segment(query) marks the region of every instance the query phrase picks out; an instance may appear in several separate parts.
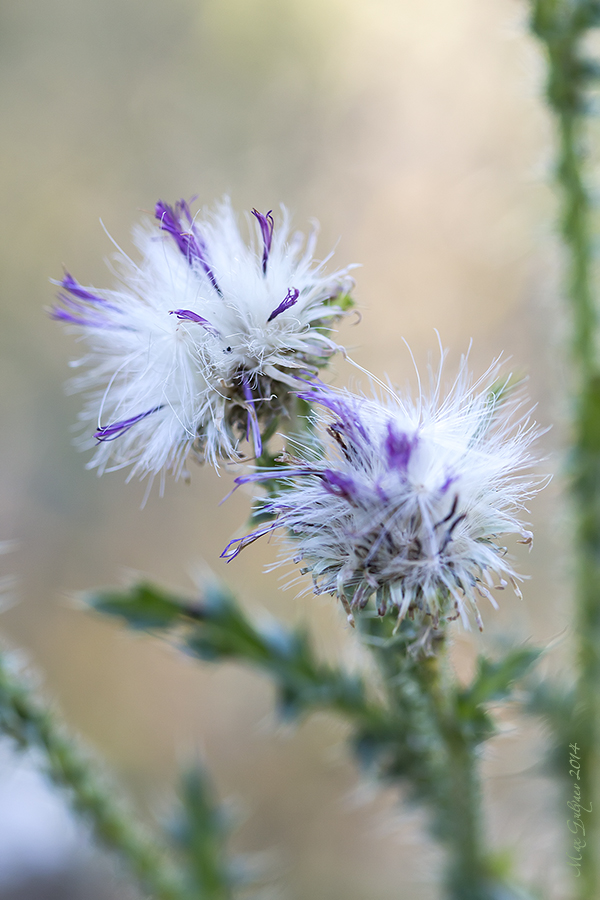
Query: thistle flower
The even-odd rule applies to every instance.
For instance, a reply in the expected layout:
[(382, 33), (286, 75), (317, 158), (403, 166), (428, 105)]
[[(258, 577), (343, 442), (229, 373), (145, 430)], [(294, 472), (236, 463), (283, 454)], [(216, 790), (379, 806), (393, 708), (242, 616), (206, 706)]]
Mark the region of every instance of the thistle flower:
[(289, 238), (289, 216), (282, 207), (282, 222), (276, 229), (273, 215), (252, 210), (255, 233), (249, 245), (244, 242), (228, 199), (202, 221), (192, 215), (186, 202), (156, 204), (156, 225), (134, 229), (134, 239), (143, 259), (136, 264), (121, 252), (117, 255), (119, 285), (108, 291), (83, 287), (67, 272), (59, 284), (62, 290), (52, 316), (75, 327), (90, 350), (77, 364), (86, 371), (73, 381), (73, 389), (87, 392), (87, 402), (80, 419), (89, 425), (84, 447), (95, 445), (88, 432), (91, 422), (97, 447), (90, 465), (102, 471), (132, 465), (131, 476), (172, 470), (178, 476), (190, 451), (216, 465), (220, 458), (239, 459), (242, 437), (251, 440), (256, 457), (262, 453), (262, 434), (287, 408), (299, 375), (314, 375), (339, 348), (328, 334), (349, 303), (348, 293), (353, 285), (346, 268), (326, 276), (323, 263), (312, 260), (317, 236), (313, 230), (305, 245), (302, 234)]
[(527, 500), (542, 484), (526, 474), (535, 461), (528, 450), (539, 433), (523, 411), (520, 399), (498, 381), (498, 364), (493, 365), (483, 378), (473, 384), (463, 357), (458, 376), (444, 396), (441, 387), (442, 365), (427, 396), (422, 391), (416, 402), (397, 395), (386, 387), (385, 400), (334, 390), (318, 382), (299, 395), (323, 408), (319, 416), (328, 436), (325, 457), (305, 446), (302, 458), (283, 455), (281, 468), (237, 478), (238, 483), (271, 481), (264, 509), (276, 519), (248, 535), (231, 542), (222, 555), (230, 561), (248, 544), (276, 529), (285, 529), (295, 547), (285, 561), (302, 562), (302, 574), (311, 573), (314, 592), (338, 595), (352, 623), (354, 611), (363, 609), (373, 594), (381, 617), (391, 607), (400, 618), (419, 610), (432, 617), (433, 623), (460, 616), (467, 628), (469, 610), (482, 628), (477, 605), (478, 595), (497, 605), (490, 590), (511, 584), (520, 597), (516, 574), (497, 540), (502, 534), (517, 534), (521, 542), (530, 545), (533, 537), (518, 518)]

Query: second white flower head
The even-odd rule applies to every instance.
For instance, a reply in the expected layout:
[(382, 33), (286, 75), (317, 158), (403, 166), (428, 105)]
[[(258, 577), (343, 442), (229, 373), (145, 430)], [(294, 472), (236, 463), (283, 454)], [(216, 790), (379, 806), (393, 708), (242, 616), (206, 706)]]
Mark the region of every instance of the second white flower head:
[(302, 395), (325, 409), (322, 421), (329, 438), (325, 457), (306, 448), (298, 455), (284, 457), (281, 468), (238, 478), (238, 483), (271, 481), (264, 509), (276, 519), (246, 537), (233, 541), (222, 555), (229, 559), (258, 537), (282, 526), (293, 542), (291, 560), (302, 565), (304, 573), (311, 573), (315, 593), (333, 593), (343, 602), (350, 619), (373, 595), (380, 615), (393, 608), (400, 617), (420, 609), (434, 621), (459, 615), (467, 626), (470, 611), (481, 628), (476, 598), (484, 596), (495, 605), (492, 589), (511, 583), (517, 592), (516, 575), (497, 538), (504, 534), (517, 534), (522, 542), (531, 544), (532, 536), (519, 519), (526, 502), (540, 486), (540, 480), (527, 473), (535, 461), (529, 450), (539, 431), (522, 411), (518, 395), (509, 396), (498, 378), (497, 364), (474, 385), (464, 359), (458, 377), (444, 396), (441, 390), (441, 368), (429, 394), (421, 394), (416, 402), (386, 391), (384, 400), (352, 394), (317, 384)]

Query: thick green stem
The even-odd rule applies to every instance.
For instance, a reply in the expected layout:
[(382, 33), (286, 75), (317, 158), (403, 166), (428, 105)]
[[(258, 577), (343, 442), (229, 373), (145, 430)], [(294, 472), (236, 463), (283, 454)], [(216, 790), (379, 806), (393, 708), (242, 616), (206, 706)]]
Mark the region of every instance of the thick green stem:
[(423, 662), (423, 678), (425, 689), (429, 691), (433, 710), (446, 756), (445, 790), (440, 799), (438, 814), (448, 850), (448, 860), (446, 882), (449, 897), (453, 900), (490, 900), (493, 896), (490, 881), (490, 873), (484, 850), (480, 782), (477, 759), (472, 741), (467, 738), (456, 714), (456, 685), (444, 655)]
[(56, 722), (49, 710), (40, 706), (25, 685), (13, 675), (6, 663), (0, 657), (0, 733), (10, 735), (21, 749), (37, 748), (42, 751), (47, 774), (55, 784), (66, 791), (75, 810), (91, 824), (98, 840), (111, 850), (117, 852), (143, 887), (157, 900), (194, 900), (184, 889), (175, 873), (164, 857), (163, 851), (126, 815), (114, 799), (114, 792), (109, 789), (95, 770), (95, 766)]
[(396, 738), (384, 774), (389, 778), (401, 778), (407, 782), (415, 798), (426, 804), (432, 814), (432, 833), (448, 850), (445, 884), (448, 900), (494, 900), (501, 886), (505, 897), (512, 896), (509, 888), (494, 876), (484, 845), (476, 742), (461, 717), (458, 703), (460, 691), (446, 656), (444, 632), (436, 632), (429, 656), (417, 648), (420, 636), (427, 633), (425, 624), (405, 622), (395, 636), (390, 634), (392, 624), (385, 620), (371, 620), (368, 626), (370, 633), (368, 639), (382, 672), (390, 709), (391, 720), (396, 723)]
[(452, 773), (450, 788), (450, 807), (452, 811), (453, 830), (448, 839), (449, 857), (447, 880), (449, 895), (457, 900), (486, 900), (492, 896), (490, 888), (490, 875), (484, 856), (481, 838), (480, 795), (479, 780), (476, 774), (476, 763), (471, 752), (459, 735), (447, 733), (448, 758)]

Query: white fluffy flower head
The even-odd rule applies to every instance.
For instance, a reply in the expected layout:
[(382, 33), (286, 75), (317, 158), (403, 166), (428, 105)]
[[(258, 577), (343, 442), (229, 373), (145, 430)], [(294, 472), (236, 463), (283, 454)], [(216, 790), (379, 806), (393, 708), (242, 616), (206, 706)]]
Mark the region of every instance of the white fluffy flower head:
[(244, 241), (228, 199), (200, 220), (183, 200), (171, 207), (160, 201), (156, 207), (156, 223), (133, 231), (142, 260), (137, 264), (120, 252), (117, 258), (119, 285), (110, 291), (84, 288), (67, 272), (61, 283), (60, 302), (52, 316), (75, 327), (90, 349), (78, 364), (85, 370), (72, 384), (88, 396), (81, 420), (92, 425), (95, 441), (87, 438), (86, 447), (98, 443), (90, 466), (104, 469), (131, 466), (131, 475), (153, 475), (170, 469), (179, 475), (189, 451), (216, 464), (220, 458), (239, 459), (239, 442), (246, 436), (258, 457), (262, 451), (261, 435), (286, 408), (290, 388), (298, 385), (295, 375), (312, 375), (339, 349), (328, 333), (349, 303), (348, 294), (352, 286), (347, 269), (326, 275), (323, 262), (313, 261), (316, 236), (313, 230), (306, 243), (301, 235), (290, 236), (289, 217), (282, 207), (282, 221), (276, 228), (272, 213), (249, 215), (251, 242)]
[(237, 482), (277, 480), (278, 487), (264, 506), (276, 519), (250, 535), (232, 542), (223, 554), (229, 560), (255, 538), (283, 527), (295, 545), (291, 559), (312, 575), (314, 592), (337, 594), (353, 622), (352, 612), (363, 609), (374, 594), (380, 616), (392, 607), (401, 618), (420, 609), (434, 621), (460, 616), (468, 628), (470, 612), (482, 627), (476, 601), (483, 596), (497, 606), (492, 591), (511, 584), (520, 596), (514, 571), (498, 538), (506, 534), (517, 534), (521, 542), (531, 545), (532, 536), (519, 519), (526, 503), (544, 481), (528, 473), (535, 461), (529, 450), (539, 432), (522, 409), (522, 401), (499, 381), (497, 364), (474, 384), (463, 358), (457, 379), (444, 395), (441, 388), (442, 366), (433, 381), (430, 393), (412, 401), (385, 389), (384, 400), (338, 391), (317, 383), (302, 395), (326, 410), (319, 415), (328, 436), (325, 457), (306, 448), (301, 458), (284, 455), (282, 468), (239, 478)]

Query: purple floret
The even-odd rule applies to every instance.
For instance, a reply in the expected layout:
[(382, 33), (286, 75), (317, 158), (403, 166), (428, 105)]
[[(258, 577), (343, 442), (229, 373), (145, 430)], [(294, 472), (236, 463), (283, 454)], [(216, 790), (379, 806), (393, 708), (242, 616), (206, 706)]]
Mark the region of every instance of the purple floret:
[(276, 317), (290, 308), (297, 302), (299, 295), (299, 290), (295, 288), (289, 288), (286, 296), (278, 306), (271, 313), (267, 320), (269, 322), (276, 318)]
[(60, 284), (64, 291), (58, 293), (58, 299), (63, 306), (55, 305), (52, 309), (50, 314), (53, 319), (85, 327), (106, 329), (130, 327), (112, 322), (105, 316), (108, 309), (121, 315), (123, 311), (103, 298), (82, 287), (69, 273), (65, 271), (65, 275)]
[(256, 218), (260, 226), (263, 242), (263, 246), (262, 269), (264, 275), (267, 270), (267, 265), (271, 247), (274, 227), (274, 221), (271, 209), (265, 216), (256, 209), (252, 209), (252, 213)]
[(322, 479), (323, 486), (329, 493), (352, 502), (356, 499), (357, 491), (357, 485), (352, 477), (331, 469), (325, 469), (319, 474)]
[(418, 435), (414, 434), (412, 438), (404, 433), (398, 433), (394, 428), (393, 424), (390, 422), (387, 429), (388, 433), (385, 442), (385, 447), (389, 464), (401, 472), (406, 474), (411, 454), (416, 447), (418, 442)]
[(171, 315), (176, 315), (178, 319), (191, 321), (198, 324), (202, 325), (207, 332), (216, 337), (220, 338), (221, 336), (219, 332), (210, 322), (191, 310), (180, 309), (176, 310), (172, 310), (168, 313)]
[(454, 475), (448, 474), (445, 480), (440, 489), (440, 494), (445, 494), (451, 486), (458, 478)]
[[(74, 307), (69, 310), (56, 305), (50, 312), (50, 317), (55, 320), (90, 328), (100, 328), (108, 329), (117, 327), (99, 316), (86, 315), (87, 310)], [(68, 298), (61, 296), (60, 298), (63, 303), (66, 303)]]
[(326, 384), (315, 378), (309, 385), (307, 390), (298, 391), (296, 396), (311, 403), (318, 403), (328, 409), (337, 417), (336, 431), (347, 434), (352, 440), (369, 442), (369, 438), (360, 417), (360, 408), (361, 398), (357, 397), (354, 398), (331, 390)]
[(219, 557), (229, 562), (236, 558), (245, 547), (257, 540), (261, 537), (272, 532), (278, 526), (278, 522), (273, 522), (265, 527), (257, 530), (241, 538), (231, 540)]
[[(195, 227), (188, 204), (184, 200), (180, 200), (172, 207), (162, 201), (158, 201), (155, 208), (155, 217), (160, 221), (160, 228), (171, 235), (180, 251), (185, 257), (190, 265), (198, 263), (203, 269), (216, 292), (221, 296), (223, 295), (208, 260), (206, 244)], [(187, 223), (183, 221), (184, 217)]]
[(68, 271), (65, 271), (64, 279), (60, 282), (61, 287), (62, 287), (74, 296), (82, 300), (103, 305), (109, 305), (105, 299), (89, 291), (81, 286)]
[(248, 417), (247, 422), (246, 440), (249, 440), (251, 428), (256, 458), (262, 455), (262, 440), (260, 432), (260, 427), (257, 415), (254, 406), (257, 401), (254, 398), (249, 384), (246, 378), (242, 377), (242, 388), (247, 404), (247, 413)]
[(94, 435), (99, 442), (111, 441), (116, 439), (121, 436), (133, 426), (142, 420), (163, 408), (162, 404), (128, 419), (116, 422), (111, 425), (98, 429)]

